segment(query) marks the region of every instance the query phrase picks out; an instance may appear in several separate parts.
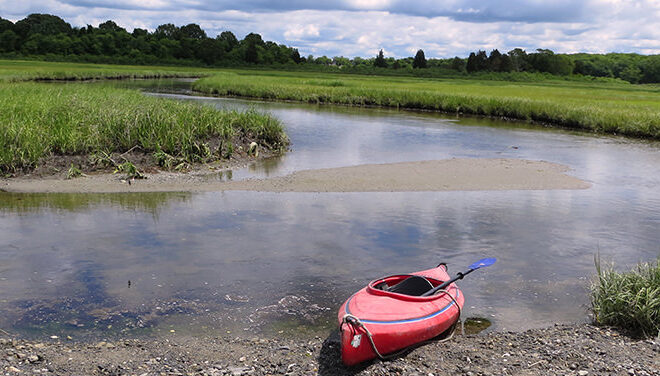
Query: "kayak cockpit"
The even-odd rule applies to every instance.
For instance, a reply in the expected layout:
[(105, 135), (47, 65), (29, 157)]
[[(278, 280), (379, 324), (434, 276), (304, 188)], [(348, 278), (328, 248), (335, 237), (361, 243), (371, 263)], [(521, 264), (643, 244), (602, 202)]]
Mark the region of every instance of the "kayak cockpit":
[(403, 275), (394, 275), (375, 280), (368, 284), (367, 288), (367, 292), (376, 295), (389, 296), (397, 299), (406, 300), (433, 300), (439, 297), (439, 295), (434, 295), (426, 297), (422, 297), (422, 295), (437, 286), (441, 285), (444, 281), (427, 276), (405, 274)]

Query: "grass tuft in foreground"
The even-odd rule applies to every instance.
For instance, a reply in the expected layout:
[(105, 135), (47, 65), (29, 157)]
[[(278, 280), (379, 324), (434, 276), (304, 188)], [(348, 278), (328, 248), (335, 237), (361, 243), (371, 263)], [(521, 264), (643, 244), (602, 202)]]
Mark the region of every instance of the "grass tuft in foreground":
[[(53, 155), (107, 155), (135, 150), (149, 154), (164, 153), (178, 160), (193, 163), (219, 159), (230, 155), (235, 142), (246, 143), (254, 141), (270, 149), (277, 149), (289, 143), (280, 122), (271, 116), (255, 112), (219, 111), (209, 106), (146, 96), (135, 90), (85, 85), (52, 84), (23, 82), (19, 83), (0, 83), (0, 151), (0, 172), (9, 173), (34, 168), (41, 158)], [(116, 168), (123, 160), (110, 164)]]
[(645, 336), (660, 336), (660, 261), (639, 264), (635, 269), (629, 272), (617, 272), (611, 266), (603, 268), (597, 256), (595, 262), (598, 275), (591, 285), (591, 302), (595, 320), (597, 324), (615, 326)]

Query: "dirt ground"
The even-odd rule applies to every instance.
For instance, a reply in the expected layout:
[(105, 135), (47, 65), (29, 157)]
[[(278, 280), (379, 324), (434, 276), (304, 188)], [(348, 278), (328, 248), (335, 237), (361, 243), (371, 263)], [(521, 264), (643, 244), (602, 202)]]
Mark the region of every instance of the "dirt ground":
[(376, 360), (350, 368), (341, 365), (338, 334), (335, 330), (326, 337), (288, 339), (280, 338), (182, 337), (146, 339), (125, 339), (113, 342), (100, 341), (91, 343), (70, 341), (65, 338), (45, 338), (41, 341), (29, 341), (0, 334), (0, 369), (3, 375), (159, 375), (422, 375), (610, 375), (660, 375), (660, 340), (631, 338), (613, 329), (583, 324), (557, 325), (552, 327), (521, 332), (495, 332), (473, 335), (458, 335), (447, 342), (430, 342), (389, 361)]
[[(227, 167), (215, 164), (197, 166), (185, 173), (159, 171), (153, 168), (145, 171), (146, 179), (127, 179), (122, 174), (98, 173), (91, 172), (85, 176), (72, 179), (64, 179), (61, 173), (52, 176), (36, 174), (0, 179), (0, 190), (12, 192), (58, 192), (79, 193), (148, 192), (183, 191), (189, 192), (233, 190), (283, 192), (371, 192), (509, 190), (587, 189), (591, 184), (568, 174), (569, 168), (555, 163), (517, 159), (478, 159), (474, 158), (364, 165), (335, 168), (298, 171), (289, 175), (262, 179), (252, 179), (237, 181), (217, 178), (209, 179), (211, 175), (218, 177)], [(248, 163), (249, 157), (233, 161), (235, 166)]]

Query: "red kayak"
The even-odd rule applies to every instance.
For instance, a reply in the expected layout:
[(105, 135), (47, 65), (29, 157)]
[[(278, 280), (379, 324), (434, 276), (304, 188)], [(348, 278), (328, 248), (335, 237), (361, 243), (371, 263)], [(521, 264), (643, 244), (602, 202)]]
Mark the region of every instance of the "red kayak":
[(338, 314), (341, 334), (341, 345), (342, 361), (349, 366), (378, 357), (384, 358), (387, 354), (391, 354), (415, 344), (435, 337), (447, 330), (457, 321), (464, 303), (464, 297), (454, 282), (432, 295), (420, 296), (450, 280), (445, 264), (441, 264), (435, 268), (404, 275), (395, 275), (375, 280), (349, 298), (341, 307)]

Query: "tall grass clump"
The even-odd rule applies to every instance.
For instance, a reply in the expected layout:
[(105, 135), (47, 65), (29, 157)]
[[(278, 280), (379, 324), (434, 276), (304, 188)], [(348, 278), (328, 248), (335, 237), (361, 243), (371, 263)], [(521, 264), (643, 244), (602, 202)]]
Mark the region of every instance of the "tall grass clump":
[(237, 140), (253, 140), (272, 148), (278, 148), (288, 143), (280, 122), (273, 117), (255, 112), (219, 111), (213, 107), (147, 96), (133, 90), (89, 85), (27, 83), (0, 83), (0, 172), (9, 173), (33, 168), (42, 157), (53, 155), (84, 155), (120, 153), (136, 149), (146, 153), (163, 152), (186, 161), (194, 162), (226, 156), (226, 151)]
[(595, 321), (598, 324), (619, 327), (637, 334), (648, 336), (660, 336), (660, 260), (648, 263), (641, 263), (633, 270), (629, 272), (617, 272), (610, 266), (603, 268), (599, 258), (595, 258), (595, 262), (598, 275), (591, 285), (591, 303)]
[(377, 106), (438, 111), (499, 117), (554, 124), (559, 126), (596, 132), (649, 138), (660, 139), (660, 92), (657, 88), (645, 86), (572, 82), (515, 82), (450, 79), (425, 79), (410, 77), (386, 77), (294, 72), (266, 72), (233, 70), (202, 78), (194, 83), (193, 88), (198, 91), (214, 95), (253, 97), (314, 103), (341, 104), (355, 106)]

